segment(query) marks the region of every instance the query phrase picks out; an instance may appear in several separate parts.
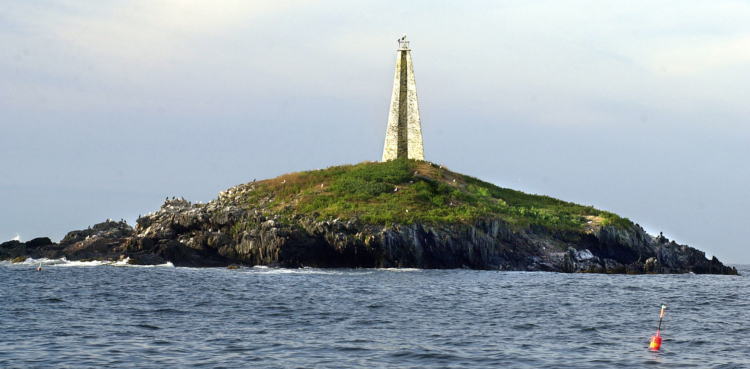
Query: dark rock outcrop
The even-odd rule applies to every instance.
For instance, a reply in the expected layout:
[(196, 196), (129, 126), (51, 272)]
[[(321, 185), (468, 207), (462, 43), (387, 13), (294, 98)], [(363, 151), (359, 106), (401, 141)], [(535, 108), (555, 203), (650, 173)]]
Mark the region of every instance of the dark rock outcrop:
[(262, 209), (244, 209), (228, 199), (215, 201), (208, 204), (193, 204), (183, 199), (166, 201), (158, 212), (141, 217), (134, 228), (123, 222), (106, 221), (85, 230), (69, 232), (60, 243), (52, 243), (48, 238), (39, 238), (27, 242), (11, 241), (0, 244), (0, 259), (12, 259), (21, 256), (57, 258), (64, 256), (68, 259), (122, 260), (126, 258), (133, 264), (159, 264), (169, 261), (179, 266), (265, 265), (283, 267), (364, 267), (463, 268), (479, 269), (627, 274), (660, 273), (684, 273), (737, 274), (736, 269), (725, 266), (715, 258), (708, 260), (703, 252), (668, 240), (662, 236), (652, 237), (637, 225), (627, 229), (605, 226), (584, 231), (560, 233), (541, 228), (513, 229), (499, 219), (487, 219), (461, 224), (422, 224), (381, 226), (361, 223), (358, 219), (334, 219), (322, 221), (299, 215), (284, 217)]

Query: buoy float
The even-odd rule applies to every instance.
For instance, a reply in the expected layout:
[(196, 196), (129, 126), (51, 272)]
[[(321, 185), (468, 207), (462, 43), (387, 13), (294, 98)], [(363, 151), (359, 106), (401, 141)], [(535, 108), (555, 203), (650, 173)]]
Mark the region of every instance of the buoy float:
[(661, 311), (659, 323), (656, 335), (652, 335), (649, 348), (652, 350), (657, 351), (659, 350), (661, 345), (662, 339), (660, 335), (660, 328), (666, 306), (662, 304), (661, 309), (662, 307)]
[(40, 261), (40, 263), (37, 270), (40, 271), (41, 271), (41, 267), (42, 263)]

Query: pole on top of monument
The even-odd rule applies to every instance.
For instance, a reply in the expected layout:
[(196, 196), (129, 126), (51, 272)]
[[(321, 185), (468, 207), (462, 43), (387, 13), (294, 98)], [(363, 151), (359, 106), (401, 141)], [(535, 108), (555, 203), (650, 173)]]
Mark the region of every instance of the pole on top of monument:
[(406, 41), (406, 34), (405, 32), (401, 38), (397, 40), (399, 44), (399, 49), (402, 50), (408, 50), (409, 45), (409, 41)]

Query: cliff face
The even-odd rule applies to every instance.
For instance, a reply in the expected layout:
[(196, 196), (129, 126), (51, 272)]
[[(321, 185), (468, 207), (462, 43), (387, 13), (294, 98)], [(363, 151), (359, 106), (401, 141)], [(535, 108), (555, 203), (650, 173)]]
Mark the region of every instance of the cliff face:
[(610, 273), (686, 273), (737, 274), (736, 269), (725, 266), (715, 258), (708, 260), (703, 252), (660, 237), (652, 237), (636, 224), (625, 230), (612, 226), (598, 226), (579, 231), (551, 231), (542, 227), (513, 228), (500, 219), (478, 219), (472, 222), (457, 224), (429, 224), (418, 222), (408, 225), (379, 226), (362, 222), (357, 219), (319, 221), (307, 215), (284, 216), (266, 209), (247, 209), (232, 201), (215, 201), (208, 204), (192, 204), (182, 199), (166, 201), (158, 212), (140, 218), (134, 229), (123, 222), (104, 222), (86, 230), (70, 232), (60, 243), (53, 243), (48, 239), (37, 239), (24, 243), (13, 241), (0, 244), (0, 259), (12, 259), (17, 257), (120, 260), (126, 258), (136, 264), (158, 264), (169, 261), (178, 266), (223, 266), (234, 264), (288, 267), (366, 267), (459, 268), (505, 270)]

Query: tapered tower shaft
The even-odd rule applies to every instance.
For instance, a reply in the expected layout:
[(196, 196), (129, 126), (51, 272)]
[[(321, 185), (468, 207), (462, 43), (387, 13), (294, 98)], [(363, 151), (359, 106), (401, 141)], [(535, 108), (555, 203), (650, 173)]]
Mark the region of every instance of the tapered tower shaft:
[(398, 55), (394, 80), (394, 84), (382, 161), (387, 161), (403, 157), (419, 160), (424, 160), (424, 154), (420, 119), (414, 74), (408, 41), (403, 39), (399, 41), (400, 47), (397, 51)]

